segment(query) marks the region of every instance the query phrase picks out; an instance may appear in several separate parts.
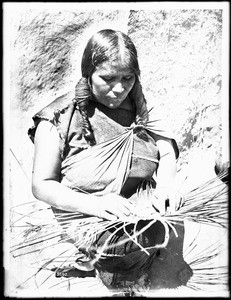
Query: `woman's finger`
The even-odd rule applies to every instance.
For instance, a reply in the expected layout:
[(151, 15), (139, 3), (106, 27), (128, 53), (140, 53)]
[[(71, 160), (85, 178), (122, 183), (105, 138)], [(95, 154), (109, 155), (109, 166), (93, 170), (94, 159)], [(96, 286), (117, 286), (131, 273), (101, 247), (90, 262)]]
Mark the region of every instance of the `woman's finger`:
[(184, 198), (182, 194), (177, 191), (174, 191), (169, 193), (169, 211), (172, 213), (179, 209), (183, 204), (184, 202)]
[(184, 205), (185, 201), (185, 198), (183, 194), (181, 194), (181, 198), (180, 207), (179, 208)]
[(168, 199), (162, 198), (164, 199), (160, 199), (159, 202), (159, 209), (160, 215), (163, 215), (161, 216), (165, 215), (166, 211), (166, 200)]
[(169, 211), (170, 213), (174, 213), (176, 211), (179, 204), (179, 199), (176, 193), (172, 191), (170, 192), (169, 193)]
[(159, 191), (158, 193), (156, 190), (156, 193), (153, 198), (152, 201), (153, 206), (158, 210), (161, 215), (164, 215), (166, 211), (166, 199), (167, 201), (166, 197), (163, 193)]
[(104, 219), (111, 220), (109, 221), (114, 221), (118, 220), (118, 216), (114, 214), (112, 214), (106, 211), (104, 211), (102, 212), (100, 217)]

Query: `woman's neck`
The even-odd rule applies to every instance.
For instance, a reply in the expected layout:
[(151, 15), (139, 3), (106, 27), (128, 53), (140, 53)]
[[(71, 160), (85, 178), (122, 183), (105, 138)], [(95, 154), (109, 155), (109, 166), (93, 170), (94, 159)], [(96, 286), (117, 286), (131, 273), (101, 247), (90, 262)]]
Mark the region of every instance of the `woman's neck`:
[[(135, 111), (135, 107), (134, 103), (131, 100), (129, 96), (126, 97), (126, 98), (121, 104), (118, 108), (119, 110), (120, 108), (125, 109), (131, 111)], [(95, 102), (100, 105), (104, 106), (103, 104), (98, 102), (94, 96), (93, 95), (91, 99), (94, 103)]]
[(122, 108), (132, 111), (134, 110), (134, 105), (133, 105), (129, 96), (128, 95), (124, 101), (123, 101), (119, 107), (120, 108)]

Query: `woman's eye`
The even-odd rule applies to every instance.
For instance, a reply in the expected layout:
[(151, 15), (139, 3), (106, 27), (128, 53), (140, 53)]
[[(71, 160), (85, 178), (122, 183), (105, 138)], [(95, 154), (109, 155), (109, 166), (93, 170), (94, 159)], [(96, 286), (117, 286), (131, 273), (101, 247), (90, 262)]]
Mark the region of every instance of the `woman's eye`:
[[(104, 76), (100, 77), (105, 81), (107, 82), (111, 82), (116, 79), (114, 78), (116, 77), (111, 76), (113, 77), (109, 76)], [(132, 79), (133, 77), (133, 75), (128, 75), (130, 76), (125, 76), (124, 75), (123, 80), (128, 81)]]
[(132, 74), (131, 76), (127, 76), (123, 78), (126, 80), (129, 80), (133, 78)]
[(108, 81), (113, 81), (114, 79), (114, 77), (104, 77), (103, 75), (102, 79), (105, 81), (110, 82)]

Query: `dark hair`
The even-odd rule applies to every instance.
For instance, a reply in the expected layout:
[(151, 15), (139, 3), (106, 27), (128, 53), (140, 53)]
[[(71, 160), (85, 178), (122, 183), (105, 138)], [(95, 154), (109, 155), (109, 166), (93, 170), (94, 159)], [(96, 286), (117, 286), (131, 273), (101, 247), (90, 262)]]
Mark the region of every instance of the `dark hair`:
[(140, 75), (139, 64), (138, 65), (137, 53), (136, 49), (133, 43), (129, 37), (122, 32), (109, 29), (105, 29), (98, 32), (93, 36), (90, 39), (87, 44), (83, 54), (81, 68), (82, 76), (86, 78), (91, 77), (97, 66), (102, 63), (106, 61), (112, 61), (117, 60), (122, 48), (126, 57), (125, 61), (127, 68), (134, 72), (138, 76)]
[(139, 80), (140, 72), (136, 48), (131, 40), (127, 35), (120, 31), (115, 31), (110, 29), (106, 29), (98, 32), (90, 38), (85, 48), (82, 59), (81, 67), (82, 77), (75, 87), (75, 100), (78, 106), (83, 119), (83, 133), (87, 142), (91, 145), (95, 144), (94, 136), (88, 116), (87, 111), (87, 106), (92, 96), (89, 83), (91, 77), (97, 66), (106, 61), (113, 61), (118, 59), (118, 56), (122, 50), (125, 57), (125, 63), (129, 71), (130, 69), (134, 75), (135, 73), (135, 82), (133, 87), (129, 94), (130, 98), (134, 100), (136, 108), (136, 125), (144, 125), (147, 121), (147, 116), (146, 101), (143, 95), (141, 85)]

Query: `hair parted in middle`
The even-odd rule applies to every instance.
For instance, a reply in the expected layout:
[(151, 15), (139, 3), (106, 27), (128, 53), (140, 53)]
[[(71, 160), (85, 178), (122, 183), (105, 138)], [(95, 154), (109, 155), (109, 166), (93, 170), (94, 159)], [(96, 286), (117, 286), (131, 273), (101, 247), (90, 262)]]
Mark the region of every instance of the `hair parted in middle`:
[(140, 72), (137, 54), (137, 51), (131, 39), (127, 35), (120, 31), (116, 31), (111, 29), (104, 29), (93, 35), (89, 40), (85, 48), (82, 59), (81, 66), (82, 77), (77, 84), (75, 88), (75, 100), (83, 119), (83, 133), (86, 140), (90, 145), (94, 145), (96, 143), (89, 119), (88, 117), (87, 108), (89, 102), (92, 98), (91, 87), (90, 83), (92, 74), (93, 74), (97, 66), (106, 61), (110, 61), (112, 62), (118, 59), (118, 56), (122, 50), (125, 58), (125, 64), (130, 71), (135, 75), (135, 82), (129, 94), (129, 96), (135, 104), (136, 110), (136, 118), (135, 122), (137, 125), (144, 126), (148, 120), (148, 115), (145, 98), (143, 94), (139, 78)]

